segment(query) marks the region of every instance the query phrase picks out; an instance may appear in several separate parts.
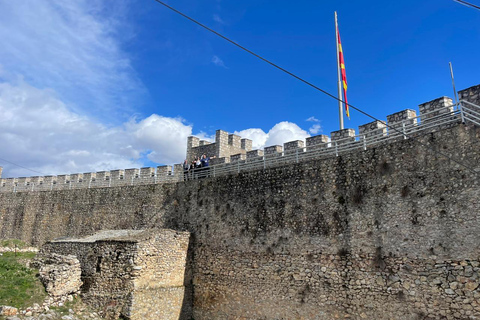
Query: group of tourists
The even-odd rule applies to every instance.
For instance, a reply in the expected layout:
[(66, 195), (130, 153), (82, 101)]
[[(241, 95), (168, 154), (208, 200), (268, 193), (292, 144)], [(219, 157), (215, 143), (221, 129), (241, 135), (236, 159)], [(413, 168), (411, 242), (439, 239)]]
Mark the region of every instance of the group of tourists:
[(207, 177), (209, 174), (209, 164), (211, 159), (215, 158), (215, 156), (207, 157), (205, 153), (200, 157), (196, 157), (190, 164), (186, 158), (183, 163), (184, 175), (185, 180), (197, 178)]

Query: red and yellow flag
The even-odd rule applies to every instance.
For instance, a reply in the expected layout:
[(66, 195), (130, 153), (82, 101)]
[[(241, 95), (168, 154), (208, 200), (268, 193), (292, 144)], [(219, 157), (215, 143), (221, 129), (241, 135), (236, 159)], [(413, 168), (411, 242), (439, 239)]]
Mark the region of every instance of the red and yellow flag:
[(341, 72), (341, 76), (343, 85), (344, 93), (345, 108), (347, 117), (350, 118), (349, 113), (349, 106), (347, 100), (347, 83), (345, 65), (344, 59), (342, 46), (341, 43), (340, 34), (337, 26), (338, 41), (339, 53), (339, 60)]

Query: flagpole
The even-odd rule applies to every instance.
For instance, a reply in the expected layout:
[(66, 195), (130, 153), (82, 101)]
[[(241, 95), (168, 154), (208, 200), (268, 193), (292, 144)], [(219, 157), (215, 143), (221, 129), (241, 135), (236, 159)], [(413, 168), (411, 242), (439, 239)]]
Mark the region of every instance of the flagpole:
[(335, 24), (336, 44), (337, 65), (338, 81), (338, 92), (339, 114), (340, 130), (344, 130), (343, 111), (343, 106), (342, 99), (343, 101), (341, 82), (341, 78), (340, 63), (339, 56), (338, 29), (337, 13), (335, 10)]
[(450, 61), (449, 64), (451, 76), (452, 83), (454, 94), (456, 106), (457, 111), (459, 108), (458, 99), (456, 90), (455, 85), (453, 70), (452, 64)]

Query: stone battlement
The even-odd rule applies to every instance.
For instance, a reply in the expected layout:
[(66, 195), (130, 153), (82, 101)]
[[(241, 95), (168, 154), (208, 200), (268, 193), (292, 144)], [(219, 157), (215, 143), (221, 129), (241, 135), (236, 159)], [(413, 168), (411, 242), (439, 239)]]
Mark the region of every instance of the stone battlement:
[(177, 164), (172, 167), (171, 165), (159, 166), (156, 168), (151, 167), (137, 168), (95, 172), (70, 174), (51, 176), (41, 176), (10, 178), (0, 178), (0, 192), (41, 191), (60, 190), (103, 187), (112, 187), (133, 185), (167, 183), (183, 181), (183, 169), (181, 164)]
[[(227, 174), (239, 172), (238, 164), (258, 163), (260, 161), (271, 161), (276, 165), (304, 159), (310, 159), (308, 152), (320, 152), (326, 155), (339, 155), (339, 153), (356, 150), (391, 141), (397, 138), (404, 139), (418, 131), (435, 130), (442, 127), (445, 123), (449, 124), (458, 123), (463, 116), (454, 110), (454, 105), (452, 99), (447, 97), (442, 97), (419, 105), (419, 115), (413, 109), (406, 109), (387, 116), (387, 121), (378, 120), (359, 126), (357, 135), (355, 130), (351, 128), (331, 132), (330, 137), (323, 135), (308, 137), (305, 142), (300, 140), (286, 142), (282, 145), (267, 146), (262, 150), (252, 150), (252, 140), (244, 139), (237, 135), (221, 130), (216, 130), (216, 138), (214, 143), (203, 140), (193, 136), (188, 137), (187, 146), (187, 160), (190, 162), (204, 154), (217, 157), (211, 160), (211, 165), (219, 168), (216, 174)], [(0, 192), (40, 191), (123, 186), (129, 185), (170, 183), (184, 181), (184, 175), (182, 163), (171, 166), (148, 167), (139, 169), (125, 169), (87, 173), (80, 173), (67, 175), (26, 177), (1, 179), (2, 168), (0, 166)], [(480, 84), (458, 92), (460, 99), (480, 106)], [(480, 110), (471, 105), (466, 105), (471, 111), (465, 112), (480, 118)], [(259, 167), (253, 166), (246, 170), (250, 170)]]
[[(228, 132), (221, 130), (217, 130), (214, 143), (200, 139), (194, 136), (188, 137), (187, 144), (187, 154), (186, 158), (189, 163), (205, 154), (210, 157), (214, 156), (217, 158), (228, 158), (233, 155), (243, 154), (244, 155), (252, 149), (252, 140), (248, 139), (243, 139), (239, 136), (234, 134), (229, 134)], [(215, 164), (215, 160), (213, 160), (211, 164)]]

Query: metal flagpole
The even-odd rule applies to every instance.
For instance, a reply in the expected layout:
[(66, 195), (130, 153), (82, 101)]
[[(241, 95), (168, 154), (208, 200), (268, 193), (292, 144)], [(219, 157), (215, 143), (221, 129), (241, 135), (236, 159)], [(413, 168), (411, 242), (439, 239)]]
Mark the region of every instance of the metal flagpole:
[(453, 71), (452, 63), (450, 61), (449, 63), (451, 76), (453, 89), (454, 93), (455, 100), (457, 108), (457, 111), (459, 108), (458, 99), (456, 90), (455, 85)]
[(341, 83), (341, 76), (340, 63), (339, 56), (338, 29), (337, 13), (335, 10), (335, 24), (336, 44), (337, 65), (338, 79), (338, 84), (339, 114), (340, 130), (344, 129), (343, 112), (343, 102), (342, 104), (343, 99)]

